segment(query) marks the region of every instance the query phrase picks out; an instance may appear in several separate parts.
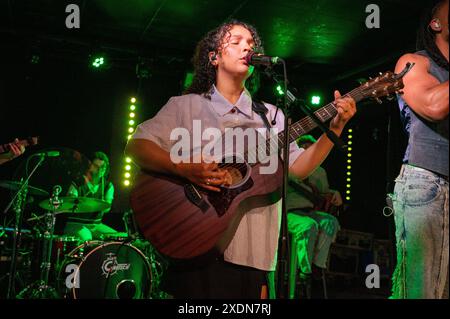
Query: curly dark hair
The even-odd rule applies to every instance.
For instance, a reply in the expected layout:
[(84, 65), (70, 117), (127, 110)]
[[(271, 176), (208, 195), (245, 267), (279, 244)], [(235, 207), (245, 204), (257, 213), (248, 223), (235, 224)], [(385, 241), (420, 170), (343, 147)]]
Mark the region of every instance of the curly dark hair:
[[(255, 48), (259, 53), (263, 53), (263, 49), (260, 37), (254, 27), (244, 22), (236, 20), (231, 20), (224, 23), (218, 27), (208, 32), (205, 37), (198, 42), (192, 61), (194, 68), (194, 75), (192, 83), (182, 94), (188, 94), (192, 93), (199, 94), (204, 94), (208, 97), (208, 93), (216, 80), (216, 68), (210, 63), (209, 52), (219, 52), (223, 43), (224, 38), (235, 25), (239, 25), (249, 30), (255, 43)], [(256, 68), (253, 73), (246, 82), (246, 87), (252, 95), (255, 94), (259, 87), (259, 73)]]
[(429, 55), (438, 65), (447, 70), (449, 70), (449, 63), (441, 52), (437, 46), (435, 42), (435, 34), (429, 25), (430, 21), (434, 18), (436, 13), (444, 4), (446, 0), (441, 0), (436, 3), (428, 9), (422, 17), (419, 28), (417, 33), (416, 46), (416, 50), (425, 50)]

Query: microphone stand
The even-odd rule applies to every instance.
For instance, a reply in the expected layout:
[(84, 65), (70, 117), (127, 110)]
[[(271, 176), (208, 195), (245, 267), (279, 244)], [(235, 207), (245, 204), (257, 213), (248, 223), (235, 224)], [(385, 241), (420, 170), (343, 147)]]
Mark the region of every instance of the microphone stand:
[[(7, 206), (2, 213), (7, 214), (11, 207), (16, 201), (20, 194), (22, 198), (18, 201), (20, 202), (15, 205), (15, 226), (13, 236), (13, 248), (9, 273), (9, 277), (7, 293), (7, 299), (16, 298), (13, 295), (15, 278), (16, 272), (17, 256), (20, 236), (21, 230), (22, 219), (23, 215), (22, 214), (27, 193), (28, 182), (39, 166), (41, 165), (45, 158), (45, 155), (41, 155), (39, 160), (31, 172), (27, 177), (25, 181), (23, 181), (21, 186)], [(28, 161), (34, 156), (32, 156), (27, 159), (27, 163)]]
[[(282, 201), (281, 224), (278, 247), (278, 251), (276, 287), (276, 297), (280, 299), (286, 299), (289, 294), (288, 280), (289, 270), (289, 250), (288, 235), (287, 212), (286, 200), (287, 196), (287, 187), (289, 163), (289, 132), (291, 121), (289, 113), (289, 106), (291, 101), (288, 101), (287, 94), (284, 94), (283, 105), (284, 103), (284, 118), (283, 153), (282, 155), (283, 159), (283, 173), (282, 196)], [(279, 62), (283, 65), (284, 77), (283, 85), (284, 89), (284, 92), (287, 92), (287, 74), (285, 61), (279, 58)], [(267, 68), (266, 73), (275, 80), (276, 84), (280, 82), (277, 78), (277, 76), (271, 68)], [(276, 115), (278, 111), (278, 104), (277, 109), (272, 125), (274, 125), (276, 120)]]
[[(288, 282), (290, 259), (288, 238), (287, 215), (287, 191), (288, 185), (289, 163), (290, 130), (291, 120), (289, 112), (289, 108), (291, 104), (295, 103), (299, 104), (302, 111), (314, 121), (317, 125), (338, 148), (341, 152), (346, 147), (335, 133), (326, 127), (306, 105), (303, 100), (297, 99), (288, 89), (288, 84), (285, 60), (279, 59), (279, 62), (283, 64), (284, 77), (283, 81), (284, 93), (284, 115), (283, 156), (284, 163), (283, 168), (282, 204), (281, 227), (280, 231), (278, 255), (278, 264), (276, 294), (280, 299), (286, 299), (289, 295), (289, 287)], [(267, 68), (265, 73), (270, 77), (278, 84), (282, 82), (271, 68)], [(274, 120), (276, 120), (276, 114)]]

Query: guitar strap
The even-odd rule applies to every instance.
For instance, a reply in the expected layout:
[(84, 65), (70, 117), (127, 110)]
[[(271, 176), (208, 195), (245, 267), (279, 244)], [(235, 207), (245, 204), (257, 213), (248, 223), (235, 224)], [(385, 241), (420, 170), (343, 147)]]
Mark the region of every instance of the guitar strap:
[(267, 129), (270, 129), (271, 127), (271, 126), (267, 118), (266, 114), (268, 111), (268, 110), (265, 105), (261, 102), (253, 101), (252, 104), (252, 110), (259, 115), (262, 119)]

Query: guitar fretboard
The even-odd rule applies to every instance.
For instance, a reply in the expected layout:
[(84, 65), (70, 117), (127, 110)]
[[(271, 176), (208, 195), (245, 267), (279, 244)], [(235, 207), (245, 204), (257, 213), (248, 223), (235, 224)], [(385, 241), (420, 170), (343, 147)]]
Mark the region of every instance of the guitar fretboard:
[[(28, 140), (19, 140), (18, 143), (20, 145), (27, 147), (31, 145), (35, 145), (38, 143), (38, 139), (37, 137), (33, 137)], [(9, 143), (7, 144), (1, 144), (0, 147), (0, 154), (3, 153), (8, 152), (10, 149)]]
[[(300, 136), (309, 132), (318, 126), (317, 124), (311, 117), (307, 116), (296, 122), (290, 126), (289, 135), (289, 143), (293, 142)], [(333, 118), (338, 112), (334, 103), (330, 103), (315, 111), (314, 114), (322, 123), (324, 123)], [(269, 154), (270, 150), (270, 147), (278, 146), (278, 150), (281, 151), (284, 146), (284, 137), (285, 131), (283, 131), (279, 133), (278, 132), (276, 144), (273, 144), (274, 142), (272, 138), (267, 138), (265, 148), (265, 154)], [(365, 97), (362, 86), (359, 87), (344, 95), (352, 97), (356, 102), (362, 101)], [(250, 154), (255, 158), (259, 159), (257, 155), (259, 151), (257, 146), (257, 149), (248, 150), (245, 154), (245, 158), (248, 159)], [(264, 150), (261, 151), (264, 153)]]

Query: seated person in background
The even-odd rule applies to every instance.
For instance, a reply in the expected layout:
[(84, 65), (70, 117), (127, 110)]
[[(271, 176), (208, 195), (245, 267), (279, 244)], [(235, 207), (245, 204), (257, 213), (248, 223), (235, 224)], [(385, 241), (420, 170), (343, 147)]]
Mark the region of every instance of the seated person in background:
[[(289, 177), (287, 197), (288, 221), (288, 229), (297, 245), (297, 263), (301, 279), (310, 279), (315, 266), (325, 270), (328, 256), (331, 243), (335, 240), (336, 235), (340, 228), (337, 218), (321, 209), (333, 206), (337, 207), (342, 205), (341, 195), (338, 191), (330, 189), (326, 172), (320, 165), (308, 178), (303, 181), (291, 175)], [(317, 141), (310, 135), (305, 135), (296, 140), (299, 146), (306, 149)]]
[(18, 139), (17, 138), (11, 143), (7, 144), (9, 148), (9, 151), (4, 153), (0, 154), (0, 165), (13, 159), (21, 155), (25, 152), (25, 146), (24, 146), (20, 144)]
[[(84, 197), (99, 199), (111, 204), (114, 198), (114, 186), (107, 178), (110, 168), (109, 160), (106, 154), (102, 152), (95, 152), (93, 156), (90, 160), (90, 164), (87, 171), (84, 176), (84, 181), (78, 186), (74, 181), (69, 189), (67, 196)], [(68, 218), (64, 229), (64, 235), (74, 236), (78, 237), (83, 241), (103, 239), (102, 236), (106, 235), (117, 236), (121, 234), (112, 228), (102, 223), (103, 215), (111, 209), (109, 208), (103, 211), (91, 213), (84, 213), (84, 212), (65, 214)]]

